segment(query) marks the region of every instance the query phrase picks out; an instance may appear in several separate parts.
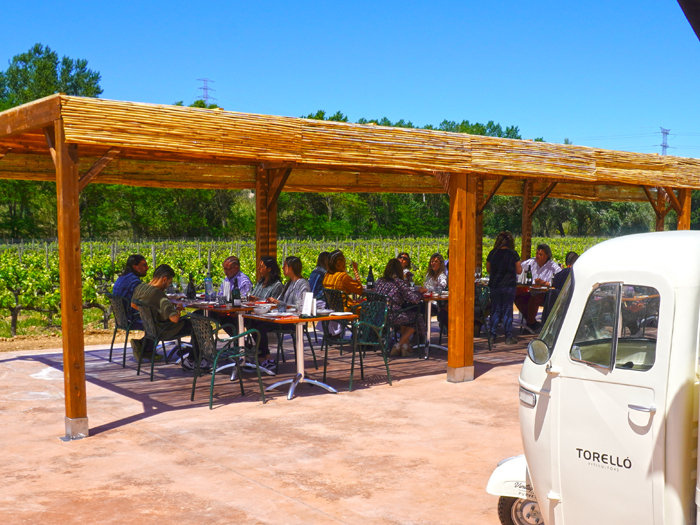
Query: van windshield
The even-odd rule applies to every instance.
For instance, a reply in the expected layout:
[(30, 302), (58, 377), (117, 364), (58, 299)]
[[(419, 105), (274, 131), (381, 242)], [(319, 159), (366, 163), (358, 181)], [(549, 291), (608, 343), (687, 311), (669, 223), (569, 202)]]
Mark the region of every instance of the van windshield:
[(566, 281), (540, 333), (539, 339), (546, 343), (550, 353), (552, 352), (563, 323), (570, 301), (574, 286), (573, 271), (571, 271)]

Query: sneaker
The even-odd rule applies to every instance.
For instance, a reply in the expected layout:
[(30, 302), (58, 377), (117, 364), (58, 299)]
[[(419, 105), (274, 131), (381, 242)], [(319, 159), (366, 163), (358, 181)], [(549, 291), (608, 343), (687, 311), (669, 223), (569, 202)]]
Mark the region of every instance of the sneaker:
[(261, 372), (265, 373), (271, 376), (275, 376), (276, 375), (273, 369), (275, 367), (275, 363), (273, 359), (268, 359), (259, 364), (259, 368)]
[(505, 339), (505, 344), (509, 345), (513, 345), (518, 343), (518, 340), (511, 336)]
[(194, 363), (190, 358), (188, 355), (187, 357), (183, 358), (181, 362), (181, 365), (183, 369), (189, 371), (193, 371), (195, 367)]
[[(183, 368), (188, 371), (194, 371), (196, 366), (194, 362), (189, 355), (183, 359), (181, 364)], [(211, 370), (211, 363), (207, 360), (203, 358), (200, 362), (200, 371), (207, 371)]]

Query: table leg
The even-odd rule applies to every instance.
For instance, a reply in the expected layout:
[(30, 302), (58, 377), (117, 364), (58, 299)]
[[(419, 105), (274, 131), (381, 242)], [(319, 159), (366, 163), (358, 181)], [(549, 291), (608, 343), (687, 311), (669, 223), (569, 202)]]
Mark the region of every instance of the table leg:
[(332, 393), (337, 393), (337, 390), (330, 386), (318, 381), (305, 378), (304, 354), (303, 323), (295, 323), (296, 346), (295, 351), (296, 353), (297, 373), (293, 379), (287, 379), (276, 383), (266, 388), (266, 392), (283, 385), (290, 384), (287, 399), (290, 400), (294, 397), (295, 390), (298, 384), (305, 382), (321, 387)]
[(426, 327), (427, 331), (426, 336), (426, 341), (424, 347), (424, 359), (429, 359), (429, 354), (430, 348), (442, 350), (447, 352), (448, 351), (447, 347), (441, 345), (433, 344), (431, 342), (432, 309), (432, 301), (426, 301), (426, 313), (427, 317), (426, 322)]

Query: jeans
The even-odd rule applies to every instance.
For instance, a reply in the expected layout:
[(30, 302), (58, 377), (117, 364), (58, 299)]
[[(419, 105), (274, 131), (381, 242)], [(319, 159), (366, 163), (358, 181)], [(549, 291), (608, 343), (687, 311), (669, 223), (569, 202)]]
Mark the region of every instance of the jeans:
[(504, 330), (506, 337), (512, 337), (513, 311), (513, 306), (516, 294), (516, 287), (501, 287), (490, 289), (491, 305), (491, 315), (490, 332), (492, 337), (496, 336), (498, 324), (501, 320), (504, 326)]

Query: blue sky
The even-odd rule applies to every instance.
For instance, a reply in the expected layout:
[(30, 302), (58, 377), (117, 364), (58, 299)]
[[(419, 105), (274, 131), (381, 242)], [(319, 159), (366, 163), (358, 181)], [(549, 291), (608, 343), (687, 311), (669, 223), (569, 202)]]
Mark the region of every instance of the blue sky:
[(700, 158), (700, 43), (675, 0), (489, 1), (276, 2), (103, 2), (26, 0), (3, 6), (0, 21), (0, 69), (15, 55), (41, 41), (62, 55), (88, 59), (90, 67), (102, 73), (103, 98), (160, 103), (191, 102), (201, 94), (199, 78), (212, 78), (217, 102), (227, 110), (297, 116), (323, 109), (331, 113), (340, 110), (353, 121), (363, 118), (407, 119), (417, 125), (438, 124), (443, 120), (491, 121), (519, 126), (523, 138), (543, 137), (549, 142), (563, 142), (566, 137), (576, 144), (649, 153), (660, 152), (660, 126), (671, 129), (669, 154)]

